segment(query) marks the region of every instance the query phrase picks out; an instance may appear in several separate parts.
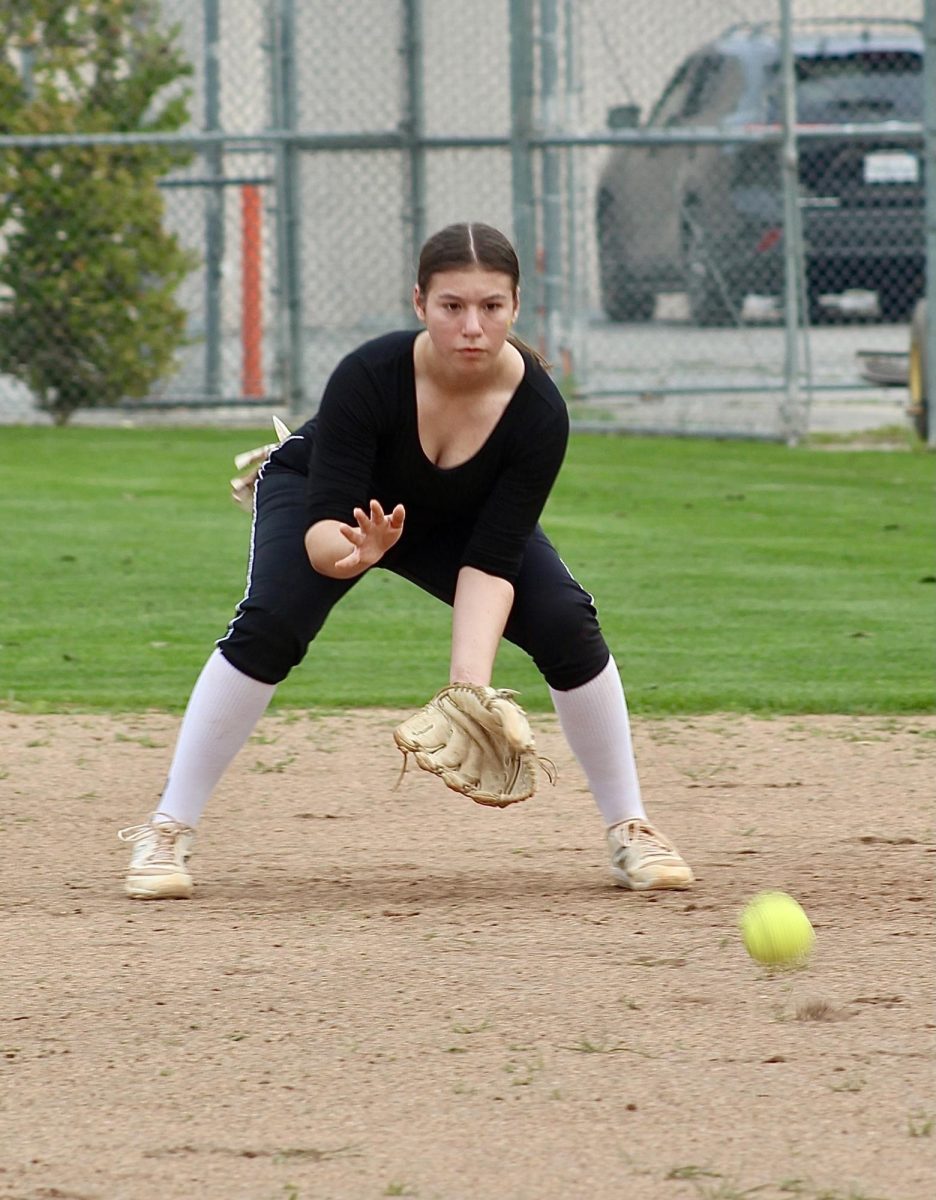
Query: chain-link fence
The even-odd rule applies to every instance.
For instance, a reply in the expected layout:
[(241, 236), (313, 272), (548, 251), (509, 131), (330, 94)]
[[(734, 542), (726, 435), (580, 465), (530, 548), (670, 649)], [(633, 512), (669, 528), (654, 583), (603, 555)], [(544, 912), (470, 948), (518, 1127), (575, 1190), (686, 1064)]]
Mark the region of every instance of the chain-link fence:
[[(545, 350), (581, 427), (795, 438), (807, 432), (815, 396), (861, 399), (873, 386), (861, 371), (870, 349), (901, 373), (913, 303), (925, 291), (926, 247), (926, 96), (936, 95), (936, 69), (925, 52), (923, 0), (877, 0), (874, 20), (853, 0), (661, 0), (649, 7), (606, 0), (240, 0), (80, 0), (64, 5), (38, 2), (0, 7), (33, 18), (10, 20), (0, 64), (0, 338), (0, 420), (27, 420), (77, 401), (219, 418), (273, 411), (296, 418), (311, 411), (338, 356), (368, 336), (413, 322), (410, 300), (415, 256), (425, 235), (453, 220), (484, 220), (503, 228), (517, 243), (524, 273), (521, 332)], [(107, 12), (123, 26), (109, 45), (110, 73), (77, 70), (68, 96), (57, 48), (89, 52), (101, 24), (80, 28), (80, 17)], [(156, 34), (164, 41), (163, 59), (142, 71)], [(191, 74), (165, 70), (169, 47)], [(102, 251), (118, 244), (128, 251), (118, 263)]]

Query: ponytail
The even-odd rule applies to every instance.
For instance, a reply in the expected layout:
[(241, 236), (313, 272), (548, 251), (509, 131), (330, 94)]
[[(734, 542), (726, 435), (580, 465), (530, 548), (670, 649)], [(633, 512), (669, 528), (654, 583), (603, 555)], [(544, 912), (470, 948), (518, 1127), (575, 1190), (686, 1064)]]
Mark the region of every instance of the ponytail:
[(511, 332), (507, 334), (507, 342), (523, 353), (530, 355), (537, 363), (542, 368), (548, 372), (552, 370), (552, 365), (548, 361), (541, 353), (515, 334)]

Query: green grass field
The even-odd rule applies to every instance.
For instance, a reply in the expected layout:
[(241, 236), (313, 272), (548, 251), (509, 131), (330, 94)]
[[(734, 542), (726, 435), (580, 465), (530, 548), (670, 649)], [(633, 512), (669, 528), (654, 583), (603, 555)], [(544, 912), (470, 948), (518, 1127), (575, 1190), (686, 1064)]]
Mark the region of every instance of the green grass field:
[[(932, 711), (936, 599), (934, 459), (924, 451), (893, 452), (786, 447), (736, 442), (640, 439), (576, 436), (543, 521), (574, 574), (595, 596), (634, 711), (652, 715), (716, 711), (882, 713)], [(0, 549), (0, 706), (36, 711), (182, 709), (195, 676), (243, 591), (249, 523), (226, 496), (234, 453), (269, 439), (268, 431), (13, 428), (0, 431), (2, 530)], [(414, 706), (445, 681), (448, 659), (449, 612), (411, 586), (377, 570), (338, 608), (305, 662), (278, 691), (281, 707)], [(530, 710), (549, 707), (542, 679), (519, 650), (503, 647), (494, 682), (519, 688)]]

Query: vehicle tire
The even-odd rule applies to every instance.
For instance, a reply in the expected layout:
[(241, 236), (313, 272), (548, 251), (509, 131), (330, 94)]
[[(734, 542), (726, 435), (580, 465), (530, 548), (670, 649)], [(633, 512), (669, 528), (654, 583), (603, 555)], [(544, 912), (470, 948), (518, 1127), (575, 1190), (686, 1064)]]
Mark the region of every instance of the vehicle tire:
[(625, 264), (621, 263), (613, 204), (610, 196), (604, 195), (599, 199), (597, 218), (600, 281), (602, 307), (609, 319), (615, 322), (636, 321), (644, 322), (653, 318), (656, 301), (655, 292), (645, 288), (635, 287)]
[(902, 322), (913, 315), (914, 303), (913, 294), (904, 281), (887, 281), (878, 288), (878, 295), (881, 314), (883, 321)]
[(737, 324), (743, 298), (735, 298), (730, 293), (726, 296), (716, 273), (713, 257), (707, 245), (704, 231), (698, 219), (694, 216), (684, 233), (684, 274), (691, 321), (695, 325), (708, 327)]
[(929, 398), (926, 392), (927, 366), (926, 328), (927, 324), (925, 298), (917, 302), (913, 312), (910, 333), (909, 368), (908, 386), (910, 395), (910, 413), (918, 436), (924, 441), (928, 441), (929, 425)]
[(810, 326), (833, 323), (836, 313), (821, 303), (821, 296), (830, 290), (827, 286), (823, 286), (824, 281), (807, 272), (806, 295), (808, 322)]
[(602, 307), (607, 317), (613, 322), (647, 322), (653, 318), (657, 299), (653, 292), (639, 291), (630, 288), (619, 277), (624, 274), (622, 267), (609, 264), (602, 266), (601, 274), (602, 282)]

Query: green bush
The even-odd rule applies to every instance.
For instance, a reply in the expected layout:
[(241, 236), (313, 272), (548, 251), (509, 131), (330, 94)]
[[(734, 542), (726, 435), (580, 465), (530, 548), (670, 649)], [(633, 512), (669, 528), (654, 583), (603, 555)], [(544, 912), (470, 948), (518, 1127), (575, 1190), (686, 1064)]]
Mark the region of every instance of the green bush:
[[(76, 409), (112, 405), (127, 397), (142, 397), (173, 368), (175, 352), (185, 343), (186, 313), (175, 300), (176, 289), (197, 261), (163, 225), (164, 205), (157, 181), (190, 154), (170, 146), (94, 146), (9, 150), (0, 156), (0, 371), (23, 380), (57, 424), (65, 424)], [(189, 93), (176, 85), (192, 71), (173, 45), (177, 31), (162, 32), (154, 0), (40, 0), (29, 5), (0, 0), (0, 26), (6, 34), (0, 57), (0, 131), (20, 135), (176, 131), (187, 122)]]

